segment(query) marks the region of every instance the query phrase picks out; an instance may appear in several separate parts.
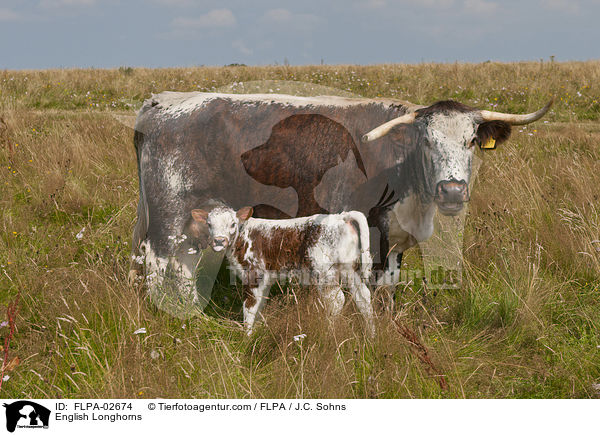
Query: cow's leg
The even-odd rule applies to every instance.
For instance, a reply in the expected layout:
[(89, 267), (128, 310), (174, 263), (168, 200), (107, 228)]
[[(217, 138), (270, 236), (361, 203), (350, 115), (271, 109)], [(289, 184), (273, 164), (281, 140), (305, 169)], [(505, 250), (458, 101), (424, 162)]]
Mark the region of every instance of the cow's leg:
[(174, 279), (181, 295), (185, 298), (189, 300), (195, 305), (199, 303), (198, 293), (196, 287), (196, 270), (200, 257), (198, 253), (191, 254), (187, 253), (180, 253), (172, 258), (170, 264)]
[(379, 227), (378, 225), (379, 233), (379, 262), (373, 266), (377, 267), (376, 268), (385, 270), (388, 266), (388, 256), (389, 246), (388, 233), (387, 226)]
[(391, 272), (395, 264), (392, 253), (389, 252), (389, 244), (387, 228), (380, 228), (379, 245), (379, 252), (380, 262), (374, 267), (383, 271), (377, 280), (376, 285), (379, 286), (389, 286), (394, 281)]
[(251, 283), (244, 284), (244, 293), (245, 297), (243, 305), (244, 325), (246, 329), (247, 335), (251, 335), (256, 318), (266, 303), (268, 297), (271, 284), (271, 282), (268, 272), (259, 280), (258, 285), (255, 286)]
[(130, 264), (130, 268), (128, 274), (128, 283), (130, 286), (134, 286), (142, 280), (145, 260), (143, 255), (136, 249), (132, 251)]
[(377, 282), (377, 286), (382, 287), (385, 292), (385, 300), (384, 305), (386, 310), (393, 314), (394, 309), (396, 284), (400, 281), (402, 258), (403, 254), (402, 252), (392, 251), (388, 256), (386, 263), (386, 267), (384, 268), (383, 273), (379, 278)]
[(396, 298), (396, 286), (399, 281), (400, 283), (401, 276), (402, 260), (403, 256), (403, 252), (392, 252), (391, 256), (392, 255), (395, 257), (394, 268), (391, 272), (392, 280), (393, 284), (389, 287), (388, 300), (388, 308), (389, 312), (393, 314), (395, 306)]
[(400, 279), (400, 271), (401, 267), (402, 253), (397, 251), (392, 251), (388, 256), (384, 270), (383, 268), (384, 273), (378, 278), (377, 285), (394, 285), (398, 283)]
[(130, 286), (134, 286), (142, 280), (144, 271), (145, 256), (143, 252), (141, 252), (142, 249), (141, 242), (140, 245), (133, 248), (131, 252), (131, 257), (130, 266), (128, 274), (128, 283)]
[(146, 281), (147, 290), (150, 297), (155, 301), (160, 297), (162, 287), (169, 260), (167, 256), (160, 253), (155, 250), (151, 241), (149, 240), (144, 240), (140, 246), (140, 251), (144, 257)]
[(373, 318), (373, 310), (371, 302), (371, 293), (369, 289), (361, 278), (361, 276), (355, 272), (353, 278), (349, 284), (349, 288), (352, 296), (358, 308), (365, 320), (370, 338), (375, 336), (375, 328)]
[[(213, 285), (222, 261), (222, 256), (213, 254), (207, 250), (199, 251), (187, 243), (183, 243), (176, 249), (174, 254), (155, 249), (153, 241), (147, 239), (140, 245), (140, 252), (144, 257), (147, 292), (152, 302), (159, 308), (179, 317), (186, 317), (197, 314), (199, 309), (203, 309), (209, 301)], [(198, 283), (201, 288), (196, 288)]]

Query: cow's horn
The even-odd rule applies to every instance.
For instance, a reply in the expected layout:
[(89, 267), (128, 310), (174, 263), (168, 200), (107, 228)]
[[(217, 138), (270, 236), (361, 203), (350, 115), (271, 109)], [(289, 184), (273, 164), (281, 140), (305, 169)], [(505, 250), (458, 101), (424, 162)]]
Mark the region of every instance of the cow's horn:
[(362, 142), (369, 142), (384, 136), (395, 126), (401, 124), (410, 124), (415, 120), (416, 114), (415, 112), (412, 112), (399, 117), (389, 121), (379, 126), (362, 136)]
[(503, 121), (513, 125), (524, 125), (536, 121), (546, 114), (554, 102), (554, 97), (542, 108), (535, 112), (527, 114), (511, 114), (482, 110), (480, 111), (480, 115), (483, 121)]

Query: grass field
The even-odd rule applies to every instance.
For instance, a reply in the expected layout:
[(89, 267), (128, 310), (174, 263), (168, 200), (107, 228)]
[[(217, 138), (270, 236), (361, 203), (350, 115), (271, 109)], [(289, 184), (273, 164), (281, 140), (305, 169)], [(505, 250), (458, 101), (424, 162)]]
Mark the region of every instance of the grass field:
[[(327, 398), (587, 398), (597, 396), (600, 368), (600, 62), (572, 63), (539, 62), (535, 63), (433, 64), (414, 65), (198, 68), (153, 70), (124, 68), (108, 70), (0, 71), (0, 226), (0, 306), (5, 307), (20, 294), (15, 332), (10, 343), (8, 365), (0, 397), (71, 398), (78, 397)], [(438, 292), (424, 300), (419, 282), (399, 286), (397, 319), (415, 331), (450, 388), (442, 391), (435, 373), (418, 358), (418, 352), (399, 332), (388, 314), (377, 319), (379, 333), (373, 342), (365, 338), (360, 318), (350, 303), (332, 329), (309, 292), (291, 288), (275, 291), (265, 311), (266, 323), (249, 339), (240, 328), (240, 292), (221, 283), (205, 316), (182, 320), (152, 308), (141, 290), (126, 283), (138, 191), (132, 130), (112, 115), (130, 116), (146, 97), (163, 90), (214, 90), (232, 83), (255, 80), (284, 80), (310, 82), (367, 97), (386, 96), (423, 104), (450, 98), (482, 108), (510, 112), (534, 111), (556, 94), (556, 104), (543, 121), (515, 130), (509, 142), (486, 154), (473, 191), (465, 230), (463, 284), (460, 290)], [(413, 248), (406, 257), (407, 268), (419, 265), (419, 253)], [(2, 324), (0, 332), (3, 347), (10, 328)], [(297, 342), (292, 337), (302, 333), (307, 337)], [(133, 334), (143, 326), (146, 334)], [(2, 308), (0, 322), (7, 320)]]

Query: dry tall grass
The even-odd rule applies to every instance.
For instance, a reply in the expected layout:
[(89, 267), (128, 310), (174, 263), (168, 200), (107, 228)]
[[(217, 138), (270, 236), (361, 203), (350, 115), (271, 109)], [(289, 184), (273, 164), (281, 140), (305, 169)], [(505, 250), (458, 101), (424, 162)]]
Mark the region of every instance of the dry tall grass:
[[(22, 294), (16, 329), (9, 352), (21, 359), (2, 386), (0, 397), (532, 397), (591, 397), (600, 378), (599, 334), (600, 244), (600, 129), (595, 121), (600, 117), (600, 63), (552, 63), (416, 65), (198, 68), (158, 70), (140, 69), (0, 72), (0, 154), (1, 178), (0, 303), (5, 307), (18, 293)], [(446, 392), (386, 314), (378, 318), (378, 336), (372, 343), (365, 339), (361, 319), (351, 304), (332, 326), (311, 293), (290, 285), (274, 292), (265, 312), (265, 325), (249, 340), (238, 325), (241, 319), (239, 290), (228, 286), (224, 276), (205, 315), (185, 322), (152, 308), (141, 292), (126, 285), (130, 236), (135, 217), (137, 182), (131, 130), (111, 116), (116, 113), (130, 115), (143, 99), (160, 90), (211, 90), (236, 82), (255, 80), (297, 80), (330, 86), (361, 95), (395, 97), (423, 104), (450, 97), (480, 107), (506, 111), (523, 111), (538, 108), (553, 93), (559, 100), (547, 120), (515, 131), (509, 143), (481, 156), (485, 160), (474, 189), (465, 231), (465, 260), (463, 286), (459, 291), (440, 291), (424, 300), (419, 282), (398, 286), (397, 319), (417, 333), (450, 386)], [(414, 249), (406, 258), (409, 268), (420, 263)], [(133, 334), (143, 326), (146, 334)]]

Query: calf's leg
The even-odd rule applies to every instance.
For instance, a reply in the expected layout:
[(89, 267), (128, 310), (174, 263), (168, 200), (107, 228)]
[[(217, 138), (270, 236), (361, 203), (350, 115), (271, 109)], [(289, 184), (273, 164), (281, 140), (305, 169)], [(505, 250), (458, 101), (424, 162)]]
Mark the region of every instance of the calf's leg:
[(270, 289), (271, 281), (267, 273), (266, 275), (259, 280), (258, 285), (254, 286), (246, 284), (244, 289), (245, 297), (243, 305), (244, 325), (246, 329), (247, 335), (251, 335), (256, 318), (266, 303)]
[(332, 317), (338, 316), (341, 312), (343, 308), (345, 301), (345, 297), (341, 288), (342, 287), (329, 286), (331, 287), (320, 287), (320, 292), (321, 298), (325, 306), (328, 315)]
[(322, 304), (323, 303), (328, 315), (332, 317), (339, 315), (343, 308), (345, 302), (345, 298), (340, 283), (340, 277), (336, 268), (325, 264), (320, 268), (316, 268), (316, 279), (312, 283), (317, 287)]
[(373, 311), (371, 301), (371, 294), (369, 289), (363, 281), (358, 273), (354, 273), (354, 280), (350, 283), (349, 288), (351, 294), (359, 310), (363, 316), (366, 322), (368, 332), (371, 338), (375, 336), (375, 328), (373, 318)]

